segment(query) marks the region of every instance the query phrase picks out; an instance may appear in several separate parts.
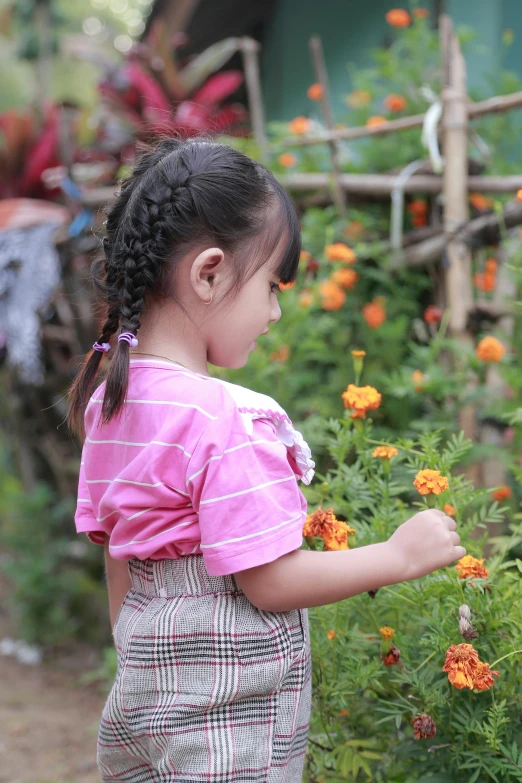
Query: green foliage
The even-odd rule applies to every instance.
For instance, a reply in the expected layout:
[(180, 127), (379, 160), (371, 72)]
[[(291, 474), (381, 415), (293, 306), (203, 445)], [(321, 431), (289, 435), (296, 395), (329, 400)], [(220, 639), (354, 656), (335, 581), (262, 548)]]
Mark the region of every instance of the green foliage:
[(18, 632), (26, 641), (48, 648), (68, 642), (76, 635), (92, 641), (99, 641), (101, 636), (100, 616), (106, 613), (106, 590), (100, 578), (100, 562), (94, 549), (85, 542), (73, 539), (72, 521), (74, 514), (74, 502), (70, 499), (59, 499), (43, 482), (30, 494), (25, 493), (19, 480), (9, 473), (6, 455), (2, 454), (2, 469), (0, 473), (0, 546), (2, 550), (0, 569), (10, 582), (5, 600), (18, 622)]
[[(420, 579), (380, 588), (372, 598), (367, 592), (329, 606), (309, 609), (312, 638), (314, 695), (306, 780), (368, 780), (416, 783), (420, 780), (499, 781), (522, 780), (521, 771), (517, 767), (522, 739), (520, 679), (522, 650), (522, 627), (519, 616), (522, 594), (520, 574), (505, 557), (513, 541), (492, 538), (492, 531), (503, 523), (504, 511), (483, 489), (477, 488), (458, 470), (472, 444), (460, 434), (445, 435), (443, 430), (423, 433), (416, 439), (397, 437), (393, 442), (399, 454), (389, 462), (372, 456), (377, 441), (372, 420), (355, 421), (346, 416), (329, 420), (327, 446), (333, 465), (313, 486), (304, 489), (312, 511), (317, 505), (334, 509), (336, 517), (357, 530), (349, 539), (351, 549), (385, 540), (418, 509), (450, 503), (455, 507), (459, 534), (468, 554), (481, 559), (487, 546), (492, 552), (487, 558), (488, 578), (461, 579), (453, 566), (440, 569)], [(472, 624), (479, 636), (471, 641), (481, 658), (501, 673), (489, 691), (456, 690), (442, 669), (448, 647), (465, 642), (459, 631), (458, 610), (463, 603), (470, 607)], [(427, 468), (440, 470), (449, 480), (449, 490), (421, 500), (412, 483), (418, 471)], [(437, 728), (436, 738), (414, 740), (411, 719), (427, 712)], [(391, 646), (378, 631), (384, 626), (392, 626), (400, 656), (399, 663), (385, 667), (383, 659)], [(321, 538), (305, 538), (308, 548), (320, 549)], [(522, 536), (522, 522), (511, 524), (513, 535)]]

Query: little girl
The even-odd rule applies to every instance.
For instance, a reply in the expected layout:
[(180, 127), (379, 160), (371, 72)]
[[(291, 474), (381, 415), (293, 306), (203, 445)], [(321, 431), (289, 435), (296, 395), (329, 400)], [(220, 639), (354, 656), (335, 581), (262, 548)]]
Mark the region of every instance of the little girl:
[[(140, 158), (108, 215), (103, 259), (93, 265), (94, 278), (105, 297), (106, 318), (101, 334), (72, 385), (68, 420), (72, 430), (84, 438), (75, 529), (104, 547), (110, 610), (118, 661), (116, 678), (104, 708), (99, 728), (97, 759), (102, 780), (135, 783), (299, 783), (302, 779), (311, 707), (311, 664), (307, 607), (329, 604), (372, 589), (422, 576), (465, 555), (453, 520), (437, 510), (421, 511), (398, 528), (388, 542), (335, 553), (300, 549), (307, 507), (297, 480), (309, 484), (315, 472), (310, 450), (282, 407), (273, 398), (209, 376), (207, 363), (230, 368), (244, 367), (258, 337), (282, 316), (277, 296), (280, 283), (296, 279), (300, 249), (299, 222), (290, 197), (268, 170), (239, 152), (210, 140), (164, 141)], [(113, 355), (107, 368), (99, 368), (102, 358)]]

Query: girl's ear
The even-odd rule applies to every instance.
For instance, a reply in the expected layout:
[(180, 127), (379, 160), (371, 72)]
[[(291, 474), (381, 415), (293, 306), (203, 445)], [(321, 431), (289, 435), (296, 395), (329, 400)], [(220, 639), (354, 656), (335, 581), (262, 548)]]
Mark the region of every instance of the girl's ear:
[(213, 247), (205, 250), (198, 254), (192, 263), (189, 276), (190, 282), (194, 290), (201, 300), (206, 302), (215, 291), (218, 284), (222, 284), (226, 276), (225, 258), (224, 253), (220, 248)]

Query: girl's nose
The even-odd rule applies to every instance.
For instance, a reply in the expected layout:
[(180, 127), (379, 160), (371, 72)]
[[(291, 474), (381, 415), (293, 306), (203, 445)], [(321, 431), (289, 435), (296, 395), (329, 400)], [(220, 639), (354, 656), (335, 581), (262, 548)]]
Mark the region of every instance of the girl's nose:
[(277, 322), (281, 317), (282, 313), (280, 305), (278, 300), (276, 299), (271, 311), (271, 316), (269, 320), (269, 322)]

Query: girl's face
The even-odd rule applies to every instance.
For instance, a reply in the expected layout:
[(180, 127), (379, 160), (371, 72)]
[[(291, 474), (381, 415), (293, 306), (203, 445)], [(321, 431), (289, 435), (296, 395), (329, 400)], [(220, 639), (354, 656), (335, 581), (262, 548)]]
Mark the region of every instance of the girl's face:
[(281, 309), (277, 298), (279, 291), (279, 279), (274, 272), (274, 263), (269, 260), (245, 283), (236, 298), (228, 305), (224, 305), (216, 311), (216, 317), (206, 320), (207, 358), (212, 365), (234, 369), (242, 367), (246, 364), (251, 351), (255, 350), (257, 338), (268, 331), (270, 324), (278, 321), (281, 316)]

